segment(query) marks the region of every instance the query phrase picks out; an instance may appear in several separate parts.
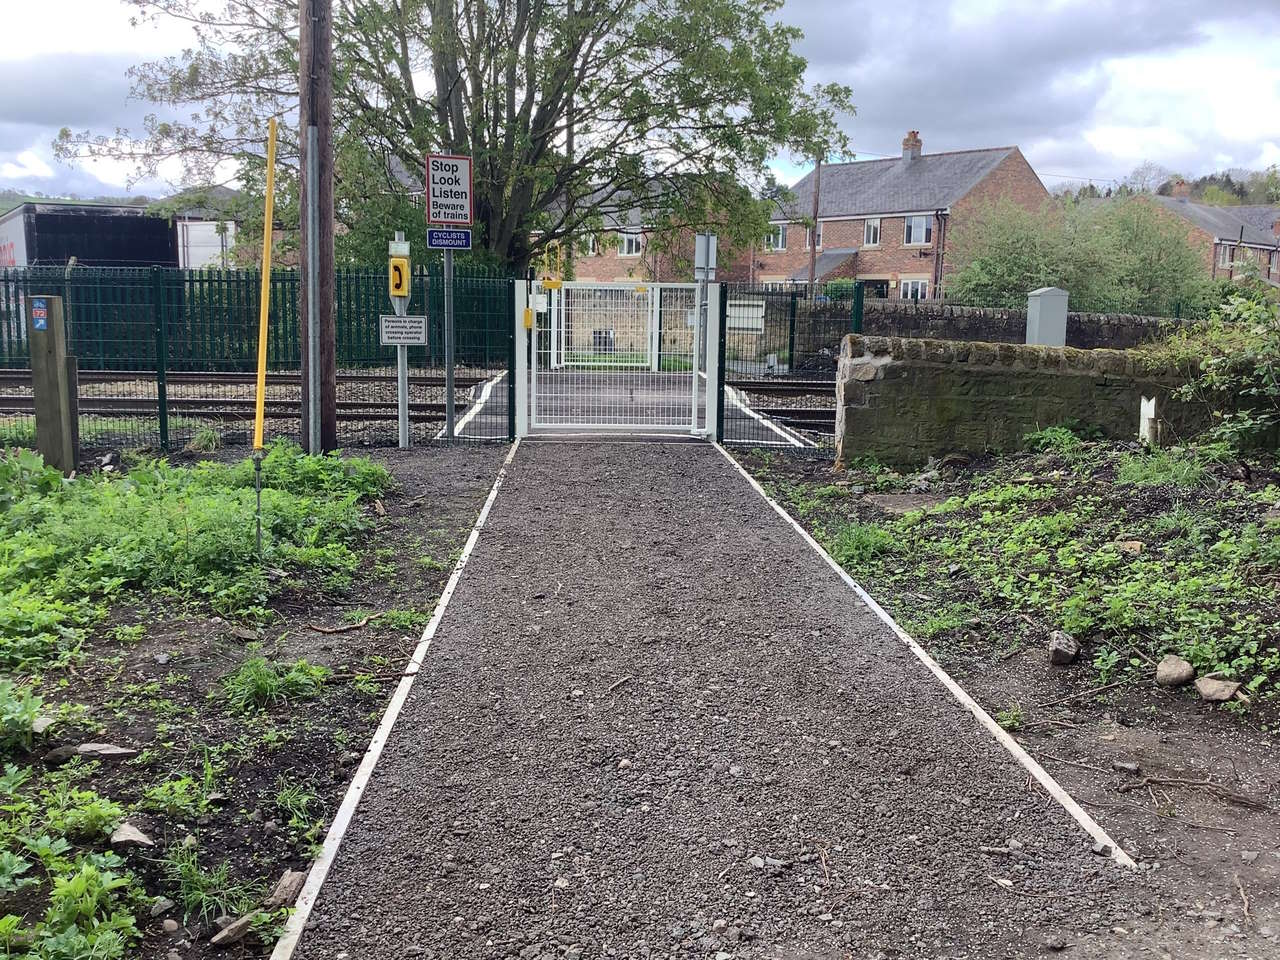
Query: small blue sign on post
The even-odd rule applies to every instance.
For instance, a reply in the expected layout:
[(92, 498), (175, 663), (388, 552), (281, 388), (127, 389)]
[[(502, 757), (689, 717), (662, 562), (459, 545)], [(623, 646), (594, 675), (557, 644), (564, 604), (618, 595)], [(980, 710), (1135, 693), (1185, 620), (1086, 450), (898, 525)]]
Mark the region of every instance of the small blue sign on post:
[(429, 228), (427, 232), (427, 246), (431, 249), (456, 250), (470, 250), (472, 237), (470, 229), (442, 228)]
[(31, 303), (31, 315), (34, 330), (45, 331), (48, 327), (48, 318), (47, 299), (42, 298), (32, 298)]

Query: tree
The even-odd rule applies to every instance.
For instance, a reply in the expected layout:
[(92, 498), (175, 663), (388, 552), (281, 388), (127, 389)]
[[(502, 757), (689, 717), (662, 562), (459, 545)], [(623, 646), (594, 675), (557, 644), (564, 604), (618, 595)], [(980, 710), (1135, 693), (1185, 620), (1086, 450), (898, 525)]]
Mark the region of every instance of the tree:
[(1224, 206), (1237, 205), (1241, 204), (1241, 198), (1235, 193), (1215, 183), (1210, 183), (1203, 191), (1200, 198), (1201, 202), (1212, 205)]
[[(349, 234), (361, 235), (371, 219), (381, 243), (388, 224), (422, 220), (409, 198), (420, 187), (423, 156), (437, 150), (473, 156), (478, 243), (493, 257), (521, 266), (552, 240), (562, 242), (638, 204), (648, 224), (668, 230), (700, 225), (717, 214), (734, 229), (730, 244), (762, 233), (768, 214), (752, 192), (767, 178), (767, 162), (780, 151), (806, 157), (847, 151), (837, 115), (852, 109), (845, 86), (804, 84), (805, 61), (792, 51), (801, 32), (777, 22), (778, 0), (334, 0), (335, 189), (338, 220)], [(104, 156), (132, 158), (143, 175), (176, 157), (189, 181), (209, 182), (231, 162), (236, 172), (260, 153), (266, 116), (297, 116), (297, 8), (294, 0), (222, 0), (214, 12), (201, 0), (128, 0), (143, 20), (167, 16), (192, 23), (199, 42), (186, 54), (135, 67), (133, 95), (192, 117), (180, 120), (151, 116), (142, 135), (62, 131), (56, 146), (64, 157)], [(280, 153), (286, 176), (296, 176), (297, 130), (287, 122)]]
[(950, 236), (958, 270), (948, 281), (948, 295), (964, 301), (1003, 307), (1023, 307), (1028, 291), (1043, 286), (1057, 286), (1067, 290), (1075, 309), (1105, 312), (1129, 312), (1156, 315), (1191, 314), (1205, 309), (1212, 296), (1208, 273), (1179, 223), (1148, 200), (1136, 197), (1094, 205), (1047, 205), (1039, 211), (1028, 211), (1006, 199), (982, 209), (954, 227)]
[(1122, 185), (1128, 187), (1132, 193), (1153, 193), (1164, 184), (1176, 176), (1171, 171), (1159, 164), (1148, 160), (1138, 165), (1125, 179)]

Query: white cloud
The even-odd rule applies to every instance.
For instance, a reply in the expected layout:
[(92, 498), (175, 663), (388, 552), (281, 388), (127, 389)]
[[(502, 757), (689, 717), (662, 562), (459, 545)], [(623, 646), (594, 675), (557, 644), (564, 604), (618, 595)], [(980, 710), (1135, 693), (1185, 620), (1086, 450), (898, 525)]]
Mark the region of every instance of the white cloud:
[(152, 22), (138, 22), (137, 8), (117, 0), (53, 0), (44, 3), (25, 0), (7, 0), (3, 18), (6, 38), (18, 40), (0, 45), (0, 60), (17, 60), (38, 58), (50, 69), (57, 70), (56, 58), (58, 54), (77, 53), (104, 54), (126, 52), (146, 57), (176, 52), (192, 44), (193, 35), (190, 27), (168, 18)]
[(0, 162), (0, 177), (13, 180), (38, 179), (48, 179), (54, 176), (54, 169), (47, 163), (33, 150), (25, 150), (17, 154), (14, 161), (8, 161)]

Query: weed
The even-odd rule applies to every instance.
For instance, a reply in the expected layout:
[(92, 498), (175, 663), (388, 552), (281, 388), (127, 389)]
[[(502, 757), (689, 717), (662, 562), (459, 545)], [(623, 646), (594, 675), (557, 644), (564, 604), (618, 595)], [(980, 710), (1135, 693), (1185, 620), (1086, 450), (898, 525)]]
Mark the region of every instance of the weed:
[(1065, 456), (1078, 453), (1084, 446), (1082, 439), (1074, 432), (1067, 427), (1055, 426), (1027, 434), (1022, 438), (1027, 449), (1038, 452), (1054, 452)]
[(16, 749), (30, 751), (33, 741), (33, 727), (40, 714), (42, 698), (34, 694), (28, 685), (16, 685), (9, 679), (0, 679), (0, 750), (6, 751)]
[(372, 674), (362, 673), (358, 673), (353, 678), (352, 683), (352, 687), (355, 692), (365, 696), (376, 696), (381, 692), (379, 687)]
[(891, 532), (875, 524), (852, 521), (840, 527), (835, 536), (825, 543), (826, 549), (839, 564), (847, 569), (858, 568), (875, 558), (895, 548), (895, 539)]
[(209, 453), (216, 451), (221, 445), (221, 437), (217, 429), (207, 424), (196, 429), (188, 443), (183, 447), (186, 452)]
[(442, 572), (450, 568), (446, 561), (440, 560), (432, 556), (428, 555), (418, 558), (417, 563), (425, 570), (435, 572)]
[(13, 852), (0, 850), (0, 893), (14, 893), (26, 887), (40, 883), (37, 877), (25, 876), (31, 868), (31, 864)]
[(392, 609), (379, 614), (372, 621), (378, 626), (398, 630), (409, 631), (419, 629), (425, 625), (430, 617), (429, 613), (412, 609)]
[(300, 785), (292, 784), (282, 778), (278, 782), (278, 788), (275, 800), (275, 804), (280, 813), (285, 816), (290, 827), (305, 831), (310, 829), (314, 823), (311, 809), (316, 803), (316, 798), (304, 790)]
[(204, 813), (207, 806), (206, 796), (200, 785), (189, 775), (169, 780), (146, 789), (139, 804), (141, 809), (161, 813), (173, 820), (194, 820)]
[(998, 711), (995, 716), (996, 721), (1004, 730), (1015, 731), (1021, 728), (1025, 721), (1024, 714), (1021, 704), (1013, 701), (1008, 707)]
[(308, 698), (317, 694), (331, 673), (328, 668), (308, 663), (304, 658), (289, 664), (279, 663), (259, 656), (249, 658), (232, 674), (222, 681), (231, 707), (239, 712), (249, 712), (267, 707), (281, 700)]
[(61, 834), (70, 838), (87, 842), (105, 838), (123, 820), (124, 812), (120, 805), (90, 790), (73, 789), (64, 783), (42, 793), (46, 806), (46, 825), (56, 834)]
[(112, 629), (111, 634), (111, 638), (116, 642), (122, 645), (133, 645), (141, 641), (145, 635), (145, 625), (134, 625), (130, 626), (120, 625)]
[(219, 914), (238, 915), (254, 905), (260, 892), (254, 885), (238, 882), (231, 877), (229, 864), (225, 863), (207, 871), (201, 868), (197, 851), (193, 848), (179, 848), (171, 853), (163, 865), (164, 874), (174, 899), (182, 908), (185, 920), (195, 919), (206, 924)]
[(1170, 485), (1178, 487), (1193, 487), (1207, 485), (1208, 477), (1206, 469), (1199, 461), (1185, 453), (1172, 450), (1158, 450), (1148, 454), (1127, 454), (1121, 457), (1116, 474), (1118, 484), (1139, 486)]

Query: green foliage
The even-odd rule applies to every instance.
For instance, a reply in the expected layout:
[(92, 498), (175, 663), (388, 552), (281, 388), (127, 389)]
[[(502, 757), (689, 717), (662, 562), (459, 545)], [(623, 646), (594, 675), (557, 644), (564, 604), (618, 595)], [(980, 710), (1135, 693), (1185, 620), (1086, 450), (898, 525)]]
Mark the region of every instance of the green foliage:
[(0, 753), (16, 749), (27, 751), (31, 749), (33, 736), (33, 725), (38, 718), (43, 701), (33, 693), (29, 685), (17, 686), (9, 679), (0, 679)]
[(1061, 426), (1054, 426), (1024, 435), (1024, 443), (1027, 449), (1036, 452), (1054, 452), (1064, 455), (1070, 455), (1079, 452), (1083, 446), (1083, 440), (1069, 428)]
[(1073, 204), (1026, 210), (1006, 198), (975, 213), (951, 233), (958, 270), (949, 283), (948, 295), (965, 302), (1013, 308), (1025, 306), (1027, 291), (1046, 286), (1059, 286), (1069, 292), (1073, 309), (1169, 316), (1205, 316), (1216, 299), (1215, 290), (1198, 251), (1192, 247), (1181, 224), (1150, 201), (1136, 198), (1097, 204)]
[(996, 712), (994, 719), (1004, 730), (1013, 731), (1020, 729), (1025, 721), (1024, 712), (1020, 703), (1015, 702)]
[(1160, 449), (1147, 454), (1124, 454), (1119, 461), (1115, 481), (1120, 485), (1148, 486), (1159, 485), (1169, 485), (1186, 488), (1206, 485), (1209, 481), (1208, 473), (1203, 465), (1193, 456), (1185, 451), (1169, 449)]
[(275, 800), (275, 806), (284, 817), (291, 828), (307, 832), (311, 831), (316, 824), (312, 809), (318, 805), (317, 798), (307, 792), (301, 785), (291, 783), (281, 778)]
[(232, 878), (229, 865), (225, 862), (210, 870), (201, 869), (198, 852), (193, 848), (179, 848), (171, 853), (163, 865), (164, 875), (172, 897), (181, 907), (186, 920), (196, 919), (203, 924), (222, 914), (238, 915), (254, 906), (260, 892), (254, 885), (237, 882)]
[(187, 452), (208, 453), (218, 450), (221, 445), (221, 436), (213, 426), (203, 425), (196, 430), (184, 448)]
[(430, 618), (430, 613), (413, 609), (392, 609), (383, 612), (374, 617), (372, 622), (378, 626), (396, 630), (407, 631), (417, 630), (425, 626)]
[(282, 700), (309, 698), (317, 694), (331, 673), (328, 668), (308, 663), (305, 659), (300, 659), (291, 664), (278, 663), (258, 656), (249, 658), (232, 674), (222, 680), (229, 704), (237, 712), (249, 712), (264, 708)]
[(31, 864), (15, 853), (10, 851), (0, 850), (0, 893), (14, 893), (24, 888), (39, 883), (39, 878), (32, 876), (25, 876), (30, 869)]
[(124, 811), (120, 805), (90, 790), (73, 789), (64, 783), (58, 785), (43, 795), (47, 807), (45, 813), (47, 827), (57, 834), (61, 834), (74, 840), (91, 841), (106, 838), (124, 818)]
[(129, 589), (169, 591), (204, 600), (223, 613), (253, 612), (270, 593), (265, 570), (276, 565), (315, 569), (331, 580), (350, 576), (358, 561), (350, 545), (369, 524), (358, 502), (383, 492), (391, 483), (385, 469), (367, 460), (304, 456), (294, 443), (274, 444), (263, 460), (263, 555), (260, 561), (255, 546), (253, 467), (249, 460), (232, 465), (205, 462), (193, 468), (176, 468), (159, 461), (143, 461), (123, 476), (96, 475), (65, 482), (32, 454), (20, 452), (0, 456), (0, 668), (28, 667), (63, 660), (74, 653), (88, 625), (101, 613), (90, 598), (112, 598)]
[(835, 534), (823, 544), (835, 560), (843, 566), (855, 571), (869, 561), (895, 548), (895, 539), (891, 532), (878, 525), (854, 521), (841, 526)]
[(838, 278), (824, 282), (822, 289), (824, 294), (834, 300), (851, 300), (854, 295), (856, 281), (851, 278)]
[(173, 820), (194, 820), (204, 812), (207, 806), (206, 794), (199, 783), (189, 776), (178, 777), (147, 788), (139, 805), (140, 809), (161, 813)]
[(1235, 448), (1280, 444), (1280, 310), (1270, 290), (1255, 289), (1248, 295), (1233, 295), (1226, 300), (1203, 326), (1178, 334), (1164, 349), (1186, 359), (1191, 369), (1190, 383), (1177, 394), (1183, 399), (1207, 403), (1215, 420), (1210, 436)]

